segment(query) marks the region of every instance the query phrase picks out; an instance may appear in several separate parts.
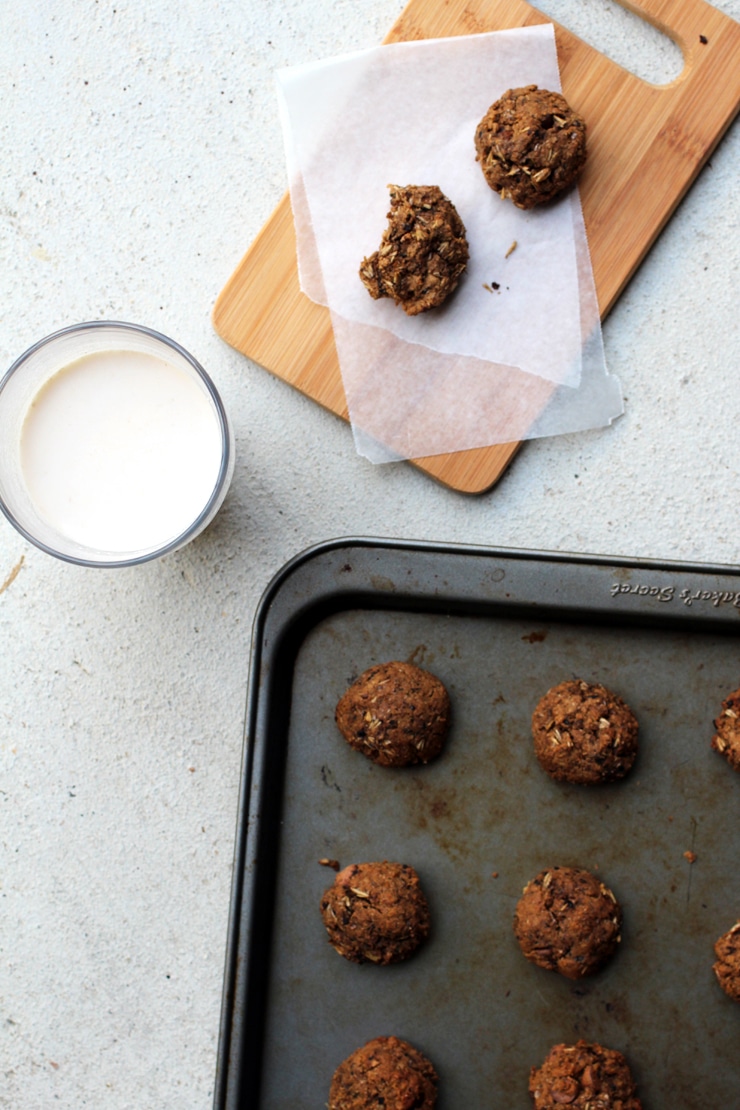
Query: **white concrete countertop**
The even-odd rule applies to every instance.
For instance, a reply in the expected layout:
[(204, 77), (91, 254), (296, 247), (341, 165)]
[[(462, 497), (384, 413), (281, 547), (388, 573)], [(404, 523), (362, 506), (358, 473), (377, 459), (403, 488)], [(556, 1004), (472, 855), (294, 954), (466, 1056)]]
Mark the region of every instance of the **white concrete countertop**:
[[(355, 454), (350, 428), (226, 346), (212, 330), (213, 301), (287, 186), (273, 75), (276, 68), (378, 43), (402, 9), (402, 0), (148, 0), (28, 0), (0, 11), (0, 372), (40, 337), (73, 322), (104, 318), (136, 321), (171, 335), (197, 357), (216, 380), (234, 424), (238, 458), (230, 494), (211, 528), (181, 552), (131, 570), (82, 569), (53, 559), (27, 543), (0, 517), (0, 1106), (21, 1110), (87, 1107), (136, 1110), (207, 1110), (212, 1102), (251, 625), (262, 590), (285, 561), (311, 544), (347, 534), (738, 564), (740, 549), (734, 509), (740, 491), (739, 416), (740, 128), (732, 126), (603, 327), (607, 360), (627, 396), (625, 415), (607, 430), (528, 443), (495, 489), (477, 499), (450, 492), (405, 464), (375, 468)], [(549, 0), (544, 9), (641, 74), (665, 82), (681, 69), (675, 48), (608, 0)], [(740, 20), (740, 0), (721, 0), (717, 7)]]

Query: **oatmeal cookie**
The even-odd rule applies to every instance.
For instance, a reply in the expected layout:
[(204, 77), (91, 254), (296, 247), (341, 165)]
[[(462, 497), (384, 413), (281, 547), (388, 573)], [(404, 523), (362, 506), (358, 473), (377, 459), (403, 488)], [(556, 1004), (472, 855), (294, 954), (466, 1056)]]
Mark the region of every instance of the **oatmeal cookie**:
[(564, 681), (548, 691), (535, 708), (532, 719), (532, 730), (536, 757), (543, 768), (554, 780), (585, 785), (595, 785), (621, 779), (630, 771), (636, 758), (638, 746), (638, 723), (632, 711), (620, 697), (599, 684), (590, 684), (581, 680)]
[(637, 1095), (636, 1086), (625, 1058), (620, 1052), (580, 1039), (575, 1045), (560, 1044), (553, 1047), (540, 1068), (531, 1068), (529, 1087), (535, 1110), (561, 1110), (565, 1107), (576, 1110), (642, 1110), (642, 1104)]
[(622, 911), (613, 893), (595, 876), (586, 870), (567, 867), (554, 867), (541, 872), (525, 888), (516, 908), (514, 919), (514, 932), (523, 953), (529, 961), (547, 970), (554, 970), (573, 980), (596, 973), (613, 956), (621, 939)]
[(370, 667), (353, 683), (338, 702), (335, 712), (336, 724), (349, 745), (377, 764), (388, 767), (399, 767), (429, 762), (440, 754), (449, 730), (451, 707), (447, 690), (438, 678), (413, 664), (398, 660)]
[(408, 1043), (393, 1036), (374, 1038), (352, 1053), (336, 1069), (331, 1084), (327, 1110), (375, 1110), (380, 1107), (391, 1110), (433, 1110), (437, 1102), (438, 1076), (431, 1062), (418, 1050)]
[(509, 90), (490, 107), (478, 125), (475, 135), (476, 158), (490, 187), (504, 199), (509, 198), (519, 208), (528, 209), (557, 197), (574, 182), (587, 159), (586, 124), (570, 107), (562, 95), (531, 85)]
[(714, 949), (717, 959), (713, 967), (717, 980), (725, 993), (736, 1002), (740, 1002), (740, 920), (729, 931), (719, 938), (715, 944)]
[(467, 265), (469, 250), (464, 226), (453, 204), (437, 186), (390, 186), (390, 208), (388, 220), (378, 251), (363, 259), (359, 272), (361, 280), (374, 300), (389, 296), (409, 315), (415, 315), (441, 305), (456, 288)]
[(711, 742), (712, 748), (723, 756), (734, 770), (740, 771), (740, 688), (731, 693), (722, 703), (722, 711), (719, 717), (713, 722), (717, 731)]
[(360, 964), (368, 962), (384, 965), (400, 962), (411, 956), (429, 935), (431, 921), (429, 907), (416, 871), (408, 865), (384, 861), (349, 865), (338, 873), (332, 886), (323, 893), (320, 904), (321, 915), (331, 944), (339, 954), (352, 962)]

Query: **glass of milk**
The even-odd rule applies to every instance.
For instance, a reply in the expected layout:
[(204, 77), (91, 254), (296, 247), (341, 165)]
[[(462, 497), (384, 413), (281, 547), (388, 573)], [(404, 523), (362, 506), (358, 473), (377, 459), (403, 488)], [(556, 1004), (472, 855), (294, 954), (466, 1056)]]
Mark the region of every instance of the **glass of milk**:
[(145, 327), (126, 323), (95, 321), (64, 329), (42, 340), (21, 356), (0, 381), (0, 509), (26, 538), (49, 553), (70, 562), (91, 566), (130, 566), (179, 549), (212, 521), (226, 494), (234, 466), (233, 436), (222, 401), (211, 379), (194, 358), (177, 343)]

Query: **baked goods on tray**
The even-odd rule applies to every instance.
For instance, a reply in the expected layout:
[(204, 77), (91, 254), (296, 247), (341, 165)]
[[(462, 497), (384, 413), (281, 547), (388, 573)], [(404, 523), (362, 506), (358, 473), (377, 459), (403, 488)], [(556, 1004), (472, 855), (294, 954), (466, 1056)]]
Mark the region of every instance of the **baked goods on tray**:
[(332, 1079), (327, 1110), (376, 1110), (379, 1106), (389, 1110), (432, 1110), (436, 1106), (438, 1077), (432, 1064), (422, 1053), (407, 1042), (394, 1036), (383, 1036), (374, 1039), (352, 1053), (337, 1068)]
[(514, 919), (514, 932), (523, 954), (530, 962), (574, 980), (596, 973), (614, 955), (621, 940), (622, 911), (613, 893), (596, 876), (584, 869), (569, 867), (552, 867), (541, 872), (527, 884), (517, 904)]
[(336, 725), (350, 746), (374, 762), (387, 767), (396, 767), (428, 763), (440, 754), (449, 731), (451, 709), (449, 695), (441, 680), (416, 665), (400, 661), (392, 661), (371, 667), (361, 674), (340, 699), (335, 710)]
[(729, 694), (723, 701), (720, 715), (715, 719), (714, 724), (717, 731), (712, 741), (712, 748), (723, 756), (734, 770), (740, 771), (740, 688)]
[(531, 1069), (529, 1088), (534, 1104), (534, 1110), (562, 1110), (567, 1107), (571, 1110), (608, 1110), (643, 1110), (627, 1060), (620, 1052), (581, 1039), (575, 1045), (558, 1044), (551, 1049), (542, 1065)]
[(718, 939), (714, 945), (714, 949), (717, 960), (713, 966), (717, 981), (726, 994), (736, 1002), (740, 1002), (740, 920), (735, 925)]
[(418, 875), (412, 866), (388, 861), (350, 864), (337, 874), (332, 886), (325, 891), (320, 902), (320, 911), (331, 944), (337, 952), (351, 962), (360, 964), (368, 962), (383, 965), (401, 962), (413, 954), (429, 935), (431, 923), (429, 905), (421, 887)]
[(532, 729), (535, 751), (539, 763), (550, 776), (558, 781), (587, 785), (596, 785), (621, 779), (633, 766), (638, 751), (638, 722), (633, 712), (619, 696), (598, 683), (591, 684), (577, 679), (563, 682), (547, 691), (536, 706), (532, 718)]

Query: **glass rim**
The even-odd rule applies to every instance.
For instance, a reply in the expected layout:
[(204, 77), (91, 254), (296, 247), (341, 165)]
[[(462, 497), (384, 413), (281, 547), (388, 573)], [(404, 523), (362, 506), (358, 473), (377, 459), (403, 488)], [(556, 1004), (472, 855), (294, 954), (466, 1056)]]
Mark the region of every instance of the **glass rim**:
[(109, 568), (135, 566), (163, 556), (185, 544), (191, 535), (197, 534), (213, 510), (227, 479), (233, 454), (229, 419), (219, 393), (210, 376), (192, 354), (176, 341), (156, 330), (143, 325), (117, 320), (94, 320), (67, 326), (57, 330), (37, 341), (16, 358), (0, 380), (0, 396), (13, 375), (39, 350), (66, 335), (94, 330), (113, 329), (144, 335), (161, 343), (181, 356), (195, 371), (209, 395), (216, 411), (221, 437), (221, 457), (218, 474), (212, 491), (205, 505), (194, 521), (176, 537), (164, 544), (144, 553), (117, 559), (97, 559), (74, 555), (59, 550), (29, 532), (17, 519), (0, 492), (0, 510), (12, 526), (29, 542), (47, 554), (69, 563), (86, 567)]

